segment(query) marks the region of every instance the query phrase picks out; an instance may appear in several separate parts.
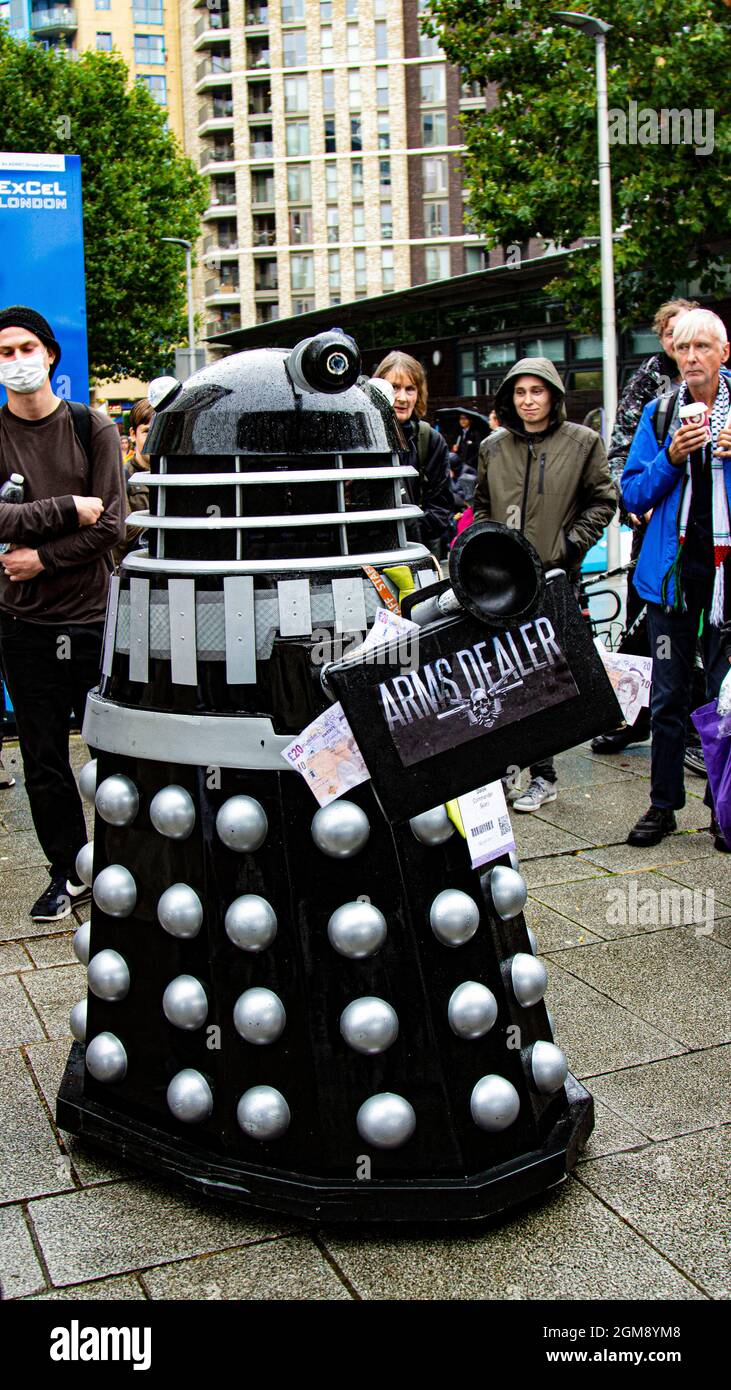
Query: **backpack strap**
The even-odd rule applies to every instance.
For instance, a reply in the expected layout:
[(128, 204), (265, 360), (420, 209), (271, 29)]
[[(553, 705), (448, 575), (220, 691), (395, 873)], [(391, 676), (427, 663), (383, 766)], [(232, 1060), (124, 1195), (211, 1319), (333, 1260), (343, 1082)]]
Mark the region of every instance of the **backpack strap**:
[(660, 397), (658, 406), (653, 418), (653, 426), (656, 439), (659, 445), (662, 445), (672, 419), (680, 390), (680, 386), (676, 386), (673, 390)]
[(427, 421), (422, 420), (418, 422), (416, 446), (417, 450), (417, 454), (420, 470), (423, 470), (426, 464), (429, 452), (431, 429)]
[(89, 407), (81, 402), (67, 401), (72, 420), (75, 435), (86, 456), (90, 467), (92, 462), (91, 453), (91, 417)]

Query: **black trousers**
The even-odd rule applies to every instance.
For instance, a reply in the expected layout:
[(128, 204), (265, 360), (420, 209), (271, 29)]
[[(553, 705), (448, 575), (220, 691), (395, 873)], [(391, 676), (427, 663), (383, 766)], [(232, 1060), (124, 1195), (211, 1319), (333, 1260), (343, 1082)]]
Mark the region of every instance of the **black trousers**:
[(0, 651), (3, 673), (14, 706), (27, 792), (36, 833), (48, 861), (52, 876), (75, 877), (75, 859), (80, 848), (86, 843), (87, 834), (81, 801), (69, 760), (69, 728), (72, 710), (81, 724), (88, 692), (99, 681), (103, 624), (57, 626), (25, 622), (2, 613), (0, 617)]

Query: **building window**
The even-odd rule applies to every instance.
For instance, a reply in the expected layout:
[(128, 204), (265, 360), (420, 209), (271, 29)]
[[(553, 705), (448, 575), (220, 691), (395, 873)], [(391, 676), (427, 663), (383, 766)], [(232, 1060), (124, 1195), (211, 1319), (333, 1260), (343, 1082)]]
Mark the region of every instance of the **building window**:
[(382, 287), (384, 291), (394, 288), (394, 254), (393, 249), (382, 249), (381, 256)]
[(484, 247), (467, 246), (465, 249), (465, 273), (472, 273), (484, 270), (487, 265), (487, 254)]
[(425, 273), (427, 281), (435, 281), (448, 278), (450, 274), (450, 248), (446, 246), (426, 247), (425, 260)]
[(328, 282), (330, 290), (338, 290), (340, 287), (341, 268), (340, 263), (340, 251), (330, 251), (328, 254)]
[(252, 204), (274, 204), (274, 175), (272, 170), (257, 170), (252, 172), (251, 178)]
[(305, 314), (313, 311), (315, 307), (315, 300), (310, 298), (304, 299), (293, 299), (292, 310), (294, 316)]
[(367, 290), (367, 272), (366, 251), (363, 249), (358, 249), (354, 251), (354, 281), (356, 292)]
[(391, 188), (391, 162), (389, 158), (379, 160), (379, 191), (382, 196), (390, 196)]
[[(248, 69), (253, 69), (269, 67), (270, 61), (269, 38), (262, 37), (247, 40), (246, 51), (247, 52), (246, 63)], [(230, 58), (227, 60), (230, 66)]]
[(273, 154), (272, 125), (252, 127), (250, 133), (250, 157), (255, 160), (264, 159), (272, 160)]
[(305, 0), (282, 0), (281, 7), (281, 18), (283, 24), (305, 20)]
[(352, 117), (350, 122), (351, 130), (351, 150), (362, 151), (362, 125), (360, 117)]
[(335, 76), (334, 72), (323, 72), (322, 77), (322, 90), (323, 112), (330, 112), (335, 110)]
[(112, 34), (104, 32), (96, 32), (96, 50), (102, 52), (112, 52)]
[(354, 201), (364, 198), (363, 169), (363, 164), (362, 160), (353, 160), (351, 164), (351, 196)]
[[(133, 7), (133, 18), (136, 23), (147, 24), (160, 24), (164, 23), (163, 5), (162, 0), (140, 0), (140, 4), (134, 0)], [(102, 6), (97, 4), (96, 8), (109, 8), (109, 5)]]
[(447, 118), (446, 111), (431, 111), (422, 114), (422, 144), (426, 147), (443, 145), (447, 143)]
[(446, 156), (423, 157), (422, 164), (423, 189), (425, 194), (446, 194), (448, 187), (448, 164)]
[(270, 258), (256, 257), (254, 261), (254, 287), (256, 292), (278, 290), (278, 270), (276, 258)]
[(359, 24), (346, 24), (346, 46), (347, 60), (350, 62), (357, 62), (361, 58)]
[(384, 67), (380, 68), (376, 68), (376, 103), (378, 108), (389, 107), (389, 82), (388, 69)]
[(279, 318), (279, 306), (277, 301), (261, 302), (256, 304), (256, 319), (257, 323), (264, 323), (274, 321)]
[(361, 108), (361, 79), (360, 70), (355, 69), (348, 72), (348, 90), (349, 110), (358, 112)]
[(308, 207), (289, 211), (289, 238), (292, 245), (312, 243), (312, 211)]
[(326, 208), (327, 238), (328, 243), (335, 243), (339, 242), (340, 234), (339, 207), (335, 206)]
[(304, 76), (289, 77), (284, 79), (284, 109), (286, 113), (308, 111), (308, 78)]
[(419, 33), (419, 56), (423, 58), (434, 58), (442, 56), (438, 39), (429, 35)]
[(289, 156), (307, 155), (310, 151), (309, 120), (294, 120), (286, 123), (286, 151)]
[(358, 14), (358, 0), (346, 0), (346, 5), (345, 9), (347, 18), (357, 18)]
[(336, 141), (336, 123), (334, 117), (326, 117), (324, 121), (324, 148), (326, 154), (330, 154), (335, 153), (337, 148)]
[(390, 133), (389, 118), (388, 114), (379, 114), (377, 118), (377, 137), (379, 149), (386, 149), (390, 148)]
[(381, 20), (376, 22), (374, 27), (375, 37), (375, 55), (376, 59), (383, 59), (388, 57), (388, 44), (387, 21)]
[(143, 75), (139, 79), (146, 87), (155, 102), (163, 107), (167, 104), (166, 83), (166, 76), (159, 75)]
[(381, 202), (380, 207), (381, 239), (386, 240), (393, 240), (393, 219), (392, 204), (389, 202)]
[(309, 165), (292, 165), (287, 170), (287, 179), (288, 201), (292, 203), (311, 203), (311, 178)]
[(320, 38), (321, 57), (324, 64), (332, 62), (333, 56), (333, 31), (332, 26), (321, 26)]
[(307, 54), (306, 31), (302, 29), (284, 31), (282, 36), (283, 46), (283, 66), (286, 68), (298, 66), (305, 66), (307, 62)]
[(375, 18), (383, 18), (387, 17), (389, 0), (373, 0), (373, 13)]
[(314, 259), (311, 253), (301, 254), (293, 253), (290, 258), (290, 266), (291, 288), (293, 292), (312, 290), (314, 286)]
[(320, 7), (320, 17), (321, 23), (329, 23), (332, 19), (332, 0), (321, 0)]
[(424, 234), (427, 239), (449, 235), (449, 203), (439, 201), (437, 202), (428, 202), (424, 204)]
[(336, 201), (338, 197), (338, 175), (337, 166), (334, 162), (325, 164), (325, 173), (326, 197), (327, 201)]
[(565, 362), (565, 343), (563, 335), (559, 337), (547, 338), (538, 338), (525, 343), (522, 349), (523, 356), (541, 356), (555, 362)]
[(98, 11), (109, 11), (111, 7), (111, 0), (95, 0), (95, 9)]
[(165, 63), (164, 35), (134, 35), (134, 56), (136, 64), (160, 65)]
[(423, 104), (441, 102), (446, 101), (446, 69), (444, 65), (428, 65), (420, 68), (420, 99)]
[(365, 239), (365, 206), (362, 204), (354, 204), (352, 210), (353, 234), (353, 239), (356, 241)]

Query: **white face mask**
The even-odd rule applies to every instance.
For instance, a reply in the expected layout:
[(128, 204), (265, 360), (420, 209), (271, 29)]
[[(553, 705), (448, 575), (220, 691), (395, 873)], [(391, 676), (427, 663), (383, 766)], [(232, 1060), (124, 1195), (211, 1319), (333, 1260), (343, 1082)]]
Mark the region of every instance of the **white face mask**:
[(0, 384), (12, 391), (19, 393), (31, 393), (42, 387), (48, 376), (49, 369), (45, 364), (41, 353), (35, 353), (27, 357), (8, 361), (0, 363)]

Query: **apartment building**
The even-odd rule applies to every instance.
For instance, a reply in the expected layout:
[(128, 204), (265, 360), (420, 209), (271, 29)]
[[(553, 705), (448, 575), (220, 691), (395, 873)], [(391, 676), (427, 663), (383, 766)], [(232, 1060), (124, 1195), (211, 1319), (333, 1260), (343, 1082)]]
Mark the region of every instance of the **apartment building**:
[(10, 0), (9, 4), (0, 8), (0, 18), (6, 17), (11, 33), (62, 51), (71, 58), (86, 50), (117, 51), (126, 61), (132, 79), (143, 82), (155, 100), (165, 109), (170, 127), (182, 142), (183, 130), (178, 0), (62, 0)]
[(181, 0), (180, 28), (183, 63), (185, 146), (209, 181), (210, 195), (195, 293), (207, 336), (481, 268), (485, 262), (479, 240), (466, 229), (460, 160), (459, 112), (484, 102), (484, 95), (461, 87), (459, 70), (447, 64), (435, 41), (419, 33), (420, 0), (199, 0)]

